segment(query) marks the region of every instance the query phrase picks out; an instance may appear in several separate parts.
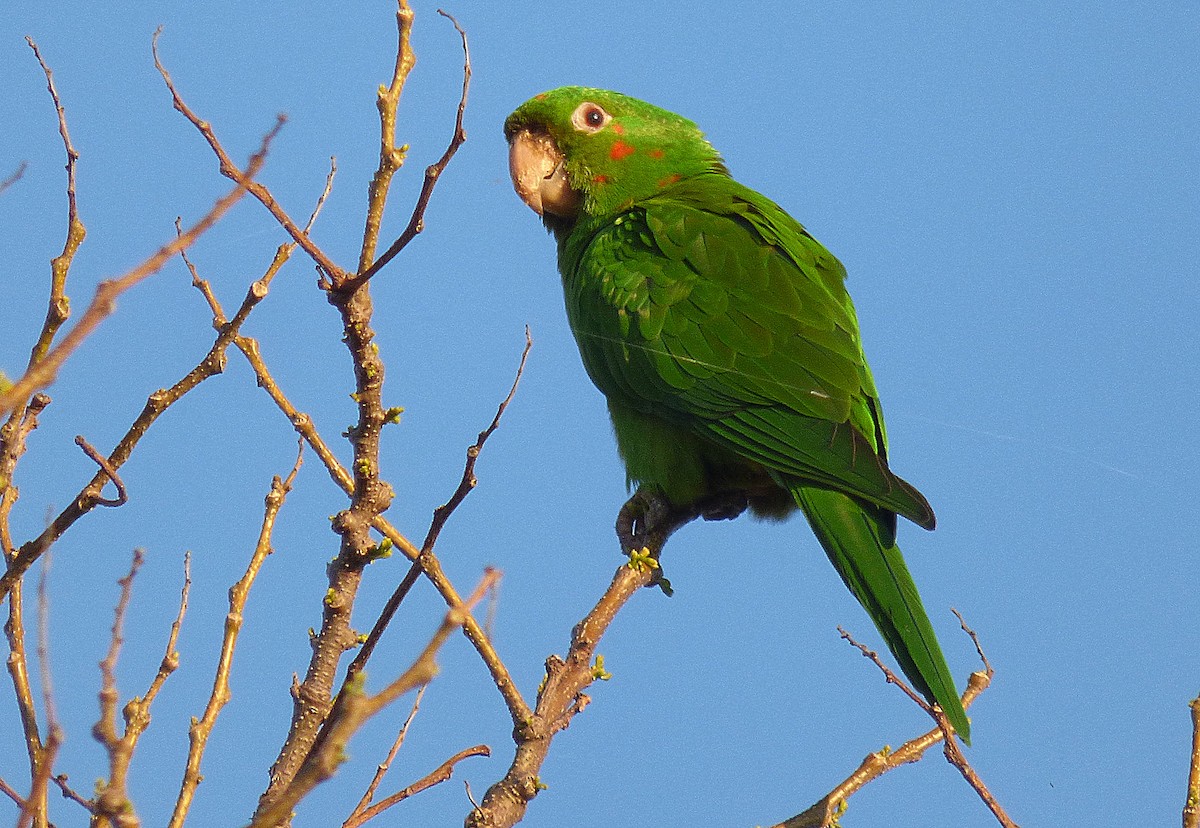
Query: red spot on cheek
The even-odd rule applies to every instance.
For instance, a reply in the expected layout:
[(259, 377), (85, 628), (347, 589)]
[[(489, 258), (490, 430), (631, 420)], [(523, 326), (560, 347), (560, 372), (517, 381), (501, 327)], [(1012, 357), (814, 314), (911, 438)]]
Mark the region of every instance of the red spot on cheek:
[(609, 179), (607, 175), (599, 174), (592, 177), (592, 182), (598, 184), (605, 184), (609, 183)]
[(659, 149), (653, 149), (648, 153), (650, 157), (656, 160), (662, 159), (664, 156), (663, 150)]
[(613, 160), (622, 160), (635, 152), (635, 148), (631, 145), (621, 140), (617, 140), (612, 146), (610, 150), (610, 158)]
[(620, 123), (613, 121), (610, 127), (613, 132), (618, 135), (623, 135), (625, 131), (623, 127)]
[(679, 181), (682, 177), (678, 174), (673, 174), (658, 181), (656, 185), (660, 188), (663, 188)]

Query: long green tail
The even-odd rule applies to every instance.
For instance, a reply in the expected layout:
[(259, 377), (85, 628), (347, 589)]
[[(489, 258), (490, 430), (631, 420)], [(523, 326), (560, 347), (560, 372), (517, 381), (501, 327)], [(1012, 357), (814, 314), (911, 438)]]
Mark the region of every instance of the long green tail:
[(907, 677), (928, 700), (939, 705), (962, 740), (970, 745), (969, 724), (951, 675), (914, 583), (901, 555), (884, 524), (884, 513), (839, 492), (811, 487), (794, 487), (791, 492), (807, 518), (826, 553), (846, 585), (868, 613)]

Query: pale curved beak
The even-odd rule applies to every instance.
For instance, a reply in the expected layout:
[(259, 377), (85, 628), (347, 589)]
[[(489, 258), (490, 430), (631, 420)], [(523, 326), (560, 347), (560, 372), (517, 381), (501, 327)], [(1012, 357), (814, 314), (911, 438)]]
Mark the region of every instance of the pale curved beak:
[(543, 133), (536, 133), (526, 129), (515, 134), (510, 141), (509, 156), (510, 173), (516, 193), (530, 208), (540, 215), (547, 213), (569, 219), (578, 213), (582, 197), (580, 193), (571, 187), (567, 177), (564, 157), (551, 137)]

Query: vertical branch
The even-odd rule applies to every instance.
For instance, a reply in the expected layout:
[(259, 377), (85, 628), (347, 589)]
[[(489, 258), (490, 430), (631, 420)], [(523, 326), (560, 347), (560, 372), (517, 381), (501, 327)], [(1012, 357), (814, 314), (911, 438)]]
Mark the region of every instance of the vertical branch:
[(209, 736), (222, 709), (230, 699), (229, 680), (233, 658), (244, 616), (244, 609), (251, 587), (268, 555), (272, 553), (271, 539), (276, 519), (301, 467), (303, 455), (302, 441), (296, 460), (286, 479), (273, 478), (270, 490), (265, 499), (265, 512), (255, 549), (244, 575), (229, 591), (229, 611), (226, 616), (222, 643), (211, 694), (202, 716), (193, 720), (189, 732), (189, 748), (184, 774), (168, 828), (181, 828), (188, 814), (197, 788), (201, 780), (200, 766)]
[(119, 694), (116, 682), (116, 667), (123, 642), (123, 631), (125, 616), (132, 594), (133, 583), (144, 560), (142, 550), (136, 549), (128, 573), (118, 581), (122, 589), (115, 609), (109, 648), (105, 658), (100, 662), (101, 686), (99, 696), (101, 715), (93, 729), (93, 735), (105, 748), (109, 757), (109, 779), (99, 783), (95, 803), (98, 825), (124, 826), (138, 823), (129, 821), (133, 814), (127, 791), (127, 774), (133, 748), (117, 734), (117, 714)]
[[(407, 225), (400, 235), (387, 250), (372, 263), (361, 262), (357, 275), (336, 286), (341, 292), (351, 292), (371, 278), (412, 241), (424, 228), (424, 216), (433, 192), (440, 177), (457, 151), (466, 140), (466, 134), (463, 122), (472, 73), (469, 46), (466, 33), (454, 17), (439, 9), (438, 13), (451, 21), (460, 36), (464, 57), (463, 81), (461, 94), (457, 110), (454, 129), (450, 142), (440, 158), (425, 169), (423, 185)], [(376, 237), (372, 243), (372, 256), (378, 230), (376, 226)]]
[[(18, 570), (9, 580), (10, 597), (5, 630), (9, 651), (7, 666), (14, 688), (32, 780), (30, 797), (22, 806), (22, 824), (28, 819), (37, 828), (46, 825), (46, 785), (61, 736), (57, 722), (47, 709), (49, 731), (44, 744), (41, 736), (28, 673), (23, 616), (23, 600), (20, 575), (27, 567), (21, 568), (10, 530), (9, 518), (19, 493), (12, 481), (17, 464), (25, 449), (27, 436), (36, 428), (39, 415), (51, 400), (46, 394), (25, 392), (12, 397), (11, 413), (0, 429), (0, 549), (4, 554), (6, 577)], [(67, 230), (62, 252), (51, 261), (51, 283), (46, 316), (41, 330), (31, 351), (26, 373), (44, 360), (61, 326), (69, 316), (69, 303), (65, 293), (67, 275), (74, 257), (86, 234), (85, 227), (79, 218), (76, 195), (76, 165), (79, 155), (70, 138), (64, 109), (54, 81), (53, 72), (43, 58), (35, 41), (27, 36), (26, 40), (45, 76), (48, 91), (56, 111), (58, 127), (66, 155)], [(42, 654), (44, 690), (49, 700), (48, 667)], [(18, 179), (25, 169), (24, 164), (6, 185)], [(14, 393), (11, 387), (0, 387), (1, 396)], [(40, 595), (44, 604), (44, 590)]]
[[(22, 585), (18, 579), (10, 596), (7, 619), (4, 626), (9, 652), (6, 663), (13, 687), (24, 738), (31, 780), (43, 779), (43, 767), (57, 745), (43, 744), (28, 669), (28, 661), (25, 645), (24, 606)], [(15, 411), (0, 430), (0, 543), (6, 567), (10, 567), (17, 553), (11, 535), (9, 517), (18, 496), (18, 490), (11, 480), (19, 459), (24, 453), (28, 436), (37, 427), (39, 415), (50, 402), (49, 396), (36, 393), (23, 410)], [(38, 786), (34, 783), (30, 799), (22, 804), (23, 811), (35, 816), (37, 828), (45, 826), (45, 796), (37, 797)]]
[(395, 143), (398, 104), (408, 77), (416, 61), (410, 40), (414, 16), (407, 0), (399, 0), (397, 14), (398, 42), (395, 66), (390, 84), (379, 89), (377, 105), (380, 115), (380, 162), (369, 186), (366, 222), (357, 272), (365, 270), (374, 258), (384, 211), (392, 178), (403, 165), (407, 151), (407, 145), (398, 148)]
[(1200, 828), (1200, 695), (1189, 703), (1193, 731), (1192, 736), (1192, 747), (1185, 805), (1182, 816), (1183, 828)]
[(315, 787), (332, 776), (336, 769), (346, 758), (346, 749), (350, 739), (368, 720), (402, 695), (428, 683), (437, 673), (435, 658), (440, 649), (478, 601), (489, 591), (498, 576), (497, 572), (489, 570), (468, 600), (449, 609), (441, 625), (412, 665), (376, 695), (367, 695), (359, 681), (349, 692), (341, 693), (323, 726), (319, 738), (288, 785), (276, 795), (269, 805), (261, 806), (251, 823), (251, 828), (273, 828), (288, 819), (295, 805)]
[[(324, 604), (321, 628), (313, 641), (313, 654), (303, 682), (296, 690), (292, 726), (272, 770), (270, 786), (260, 799), (255, 819), (260, 822), (266, 814), (279, 813), (281, 798), (294, 790), (293, 781), (308, 760), (319, 731), (330, 710), (338, 665), (342, 654), (357, 644), (357, 636), (351, 626), (352, 610), (365, 566), (374, 559), (376, 547), (370, 529), (392, 502), (393, 490), (380, 476), (380, 436), (389, 416), (381, 398), (385, 371), (372, 330), (373, 302), (365, 282), (345, 291), (346, 279), (332, 273), (327, 295), (342, 319), (343, 339), (353, 362), (358, 420), (347, 432), (353, 451), (350, 505), (335, 516), (331, 527), (340, 537), (339, 553), (329, 569), (329, 586)], [(403, 162), (405, 150), (394, 145), (397, 110), (404, 85), (415, 61), (410, 42), (413, 14), (406, 0), (399, 0), (397, 15), (398, 36), (397, 57), (390, 86), (381, 90), (377, 100), (380, 117), (380, 162), (369, 189), (366, 221), (359, 270), (365, 269), (374, 256), (381, 220), (392, 178)]]
[(49, 603), (47, 586), (49, 571), (49, 556), (43, 560), (42, 572), (38, 582), (38, 652), (44, 708), (47, 722), (47, 738), (38, 758), (32, 778), (30, 795), (23, 805), (18, 827), (48, 828), (48, 791), (53, 772), (53, 764), (63, 740), (54, 700), (49, 657), (49, 622), (48, 613)]
[(31, 354), (29, 365), (31, 367), (45, 357), (58, 330), (69, 316), (69, 302), (65, 294), (65, 286), (70, 266), (77, 251), (86, 236), (86, 230), (78, 215), (76, 196), (76, 165), (79, 155), (70, 138), (64, 110), (54, 82), (53, 73), (41, 56), (38, 46), (30, 37), (26, 39), (46, 77), (47, 86), (56, 110), (59, 130), (66, 153), (68, 217), (66, 238), (62, 253), (51, 261), (51, 290), (47, 315), (41, 332)]

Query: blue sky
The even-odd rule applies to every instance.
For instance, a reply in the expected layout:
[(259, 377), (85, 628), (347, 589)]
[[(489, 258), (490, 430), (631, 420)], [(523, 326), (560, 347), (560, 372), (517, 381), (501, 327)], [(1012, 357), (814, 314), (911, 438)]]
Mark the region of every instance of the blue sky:
[[(955, 673), (963, 680), (977, 664), (948, 607), (957, 607), (978, 631), (998, 674), (973, 710), (973, 762), (1018, 823), (1107, 825), (1175, 823), (1182, 804), (1189, 734), (1186, 702), (1200, 691), (1196, 583), (1197, 281), (1200, 252), (1200, 12), (1194, 4), (764, 4), (668, 3), (638, 4), (451, 5), (470, 37), (475, 74), (466, 120), (469, 140), (441, 181), (422, 236), (373, 283), (389, 404), (406, 406), (403, 423), (386, 435), (384, 471), (398, 492), (389, 517), (416, 538), (460, 476), (463, 453), (507, 389), (529, 324), (536, 342), (520, 392), (477, 467), (481, 483), (445, 531), (439, 546), (448, 573), (465, 591), (489, 564), (505, 572), (495, 613), (495, 643), (528, 695), (620, 562), (611, 524), (626, 492), (601, 398), (584, 375), (562, 313), (552, 242), (510, 189), (500, 123), (531, 94), (568, 83), (615, 88), (684, 114), (701, 124), (737, 178), (778, 200), (844, 261), (888, 421), (893, 467), (927, 493), (940, 518), (934, 534), (906, 525), (900, 538)], [(374, 89), (390, 75), (395, 35), (390, 4), (138, 4), (74, 10), (10, 9), (0, 25), (0, 177), (28, 160), (26, 176), (0, 197), (0, 369), (17, 375), (44, 316), (49, 259), (61, 248), (64, 224), (62, 150), (42, 76), (21, 36), (32, 35), (55, 71), (80, 159), (78, 202), (89, 232), (67, 289), (78, 313), (100, 280), (123, 273), (170, 237), (175, 216), (198, 217), (226, 187), (205, 144), (172, 107), (149, 55), (151, 32), (164, 23), (160, 50), (184, 95), (242, 159), (281, 110), (290, 116), (261, 177), (294, 216), (307, 216), (334, 154), (339, 176), (314, 238), (346, 265), (357, 251), (366, 184), (378, 158)], [(898, 744), (926, 728), (924, 717), (836, 636), (839, 623), (875, 644), (878, 640), (801, 520), (771, 526), (744, 519), (681, 530), (663, 558), (677, 595), (644, 590), (620, 616), (601, 647), (614, 680), (593, 687), (593, 703), (556, 742), (525, 825), (769, 825), (803, 810), (882, 744)], [(125, 697), (142, 690), (155, 669), (175, 606), (184, 550), (193, 552), (193, 603), (180, 642), (183, 664), (162, 694), (133, 771), (133, 798), (147, 824), (163, 823), (177, 788), (188, 720), (206, 699), (228, 589), (249, 560), (270, 476), (288, 471), (294, 436), (236, 353), (226, 369), (162, 418), (123, 471), (132, 502), (84, 519), (57, 545), (51, 575), (52, 668), (68, 742), (57, 767), (85, 791), (105, 770), (89, 729), (116, 584), (135, 545), (146, 550), (119, 679)], [(304, 670), (336, 541), (327, 524), (343, 499), (310, 455), (275, 531), (276, 550), (256, 585), (233, 678), (234, 698), (214, 733), (193, 823), (238, 825), (249, 816), (288, 721), (290, 674)], [(109, 451), (153, 390), (177, 381), (211, 345), (210, 317), (179, 262), (121, 298), (117, 312), (65, 368), (18, 474), (17, 539), (34, 535), (94, 472), (71, 440), (79, 433)], [(473, 650), (453, 639), (386, 790), (402, 787), (466, 745), (490, 743), (494, 757), (463, 762), (454, 780), (403, 805), (379, 824), (458, 824), (468, 809), (461, 778), (480, 796), (511, 760), (508, 717)], [(247, 325), (283, 387), (332, 442), (353, 418), (352, 383), (336, 317), (298, 254)], [(417, 0), (416, 65), (399, 113), (412, 164), (398, 177), (384, 235), (404, 227), (424, 167), (441, 153), (452, 125), (462, 63), (454, 28)], [(954, 770), (933, 756), (858, 793), (842, 824), (989, 825), (990, 817)], [(195, 247), (191, 256), (229, 308), (266, 266), (283, 232), (248, 199)], [(353, 742), (351, 764), (300, 808), (295, 825), (328, 825), (349, 811), (408, 709), (402, 701)], [(406, 605), (369, 674), (375, 687), (402, 669), (440, 621), (442, 607), (424, 584)], [(0, 692), (0, 776), (25, 787), (15, 708)], [(400, 559), (371, 566), (358, 609), (364, 628), (403, 571)], [(63, 801), (57, 824), (81, 821)]]

